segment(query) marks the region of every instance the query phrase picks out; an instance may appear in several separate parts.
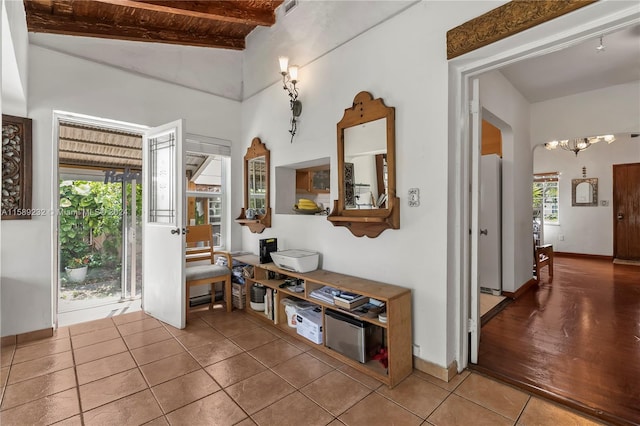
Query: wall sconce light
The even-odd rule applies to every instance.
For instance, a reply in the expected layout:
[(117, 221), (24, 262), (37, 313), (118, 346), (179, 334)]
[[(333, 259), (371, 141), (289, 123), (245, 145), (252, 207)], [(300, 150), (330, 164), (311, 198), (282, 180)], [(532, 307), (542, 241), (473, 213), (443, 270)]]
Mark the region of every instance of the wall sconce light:
[(282, 76), (283, 85), (283, 89), (288, 92), (290, 100), (290, 107), (292, 115), (291, 122), (290, 121), (291, 127), (289, 131), (291, 135), (291, 144), (292, 142), (297, 130), (297, 119), (300, 115), (302, 110), (302, 105), (298, 98), (299, 93), (296, 87), (298, 80), (298, 71), (299, 67), (295, 65), (288, 66), (288, 57), (279, 57), (280, 72)]

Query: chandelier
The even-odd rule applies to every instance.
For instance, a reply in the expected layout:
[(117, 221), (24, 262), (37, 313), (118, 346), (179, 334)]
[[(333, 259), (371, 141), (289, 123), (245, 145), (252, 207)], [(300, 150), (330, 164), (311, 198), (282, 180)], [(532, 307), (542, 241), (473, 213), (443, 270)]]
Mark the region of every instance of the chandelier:
[(601, 136), (596, 136), (572, 139), (570, 140), (555, 140), (544, 144), (545, 148), (549, 150), (553, 150), (557, 148), (561, 148), (568, 151), (574, 152), (577, 157), (579, 152), (584, 151), (592, 145), (601, 141), (605, 141), (609, 144), (616, 140), (615, 139), (614, 135), (603, 135)]

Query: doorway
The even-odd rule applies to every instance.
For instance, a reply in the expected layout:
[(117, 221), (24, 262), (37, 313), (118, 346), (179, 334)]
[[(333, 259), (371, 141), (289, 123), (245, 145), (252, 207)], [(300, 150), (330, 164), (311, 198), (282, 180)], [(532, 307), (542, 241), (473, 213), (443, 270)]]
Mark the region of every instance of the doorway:
[(141, 228), (142, 187), (141, 170), (141, 127), (73, 114), (57, 113), (54, 123), (58, 148), (56, 176), (52, 183), (57, 196), (56, 221), (57, 246), (56, 301), (56, 324), (63, 326), (141, 310), (142, 277)]
[(640, 187), (640, 163), (633, 163), (629, 164), (613, 164), (613, 201), (614, 223), (614, 260), (635, 261), (640, 262)]

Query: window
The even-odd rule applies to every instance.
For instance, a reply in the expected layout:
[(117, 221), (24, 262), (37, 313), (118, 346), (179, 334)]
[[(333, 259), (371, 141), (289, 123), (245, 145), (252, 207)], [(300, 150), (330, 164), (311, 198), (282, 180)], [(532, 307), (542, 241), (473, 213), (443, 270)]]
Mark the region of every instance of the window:
[(227, 194), (225, 190), (225, 180), (228, 158), (217, 155), (209, 155), (205, 165), (201, 169), (196, 172), (196, 176), (192, 177), (189, 183), (189, 187), (187, 193), (189, 202), (187, 209), (188, 223), (193, 225), (212, 224), (215, 248), (223, 248), (225, 243), (226, 224), (227, 220), (225, 215), (227, 200)]
[(533, 205), (534, 211), (540, 211), (543, 218), (544, 223), (549, 224), (559, 224), (559, 172), (553, 172), (552, 173), (534, 174), (533, 191)]

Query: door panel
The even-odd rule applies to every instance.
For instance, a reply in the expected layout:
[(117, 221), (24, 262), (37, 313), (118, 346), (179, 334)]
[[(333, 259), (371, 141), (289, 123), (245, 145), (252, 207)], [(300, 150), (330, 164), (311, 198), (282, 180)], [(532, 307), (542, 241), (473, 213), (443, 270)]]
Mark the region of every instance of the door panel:
[(143, 187), (143, 308), (150, 315), (177, 328), (185, 328), (185, 303), (184, 266), (185, 240), (183, 236), (184, 228), (185, 183), (184, 150), (184, 124), (182, 119), (148, 131), (143, 139), (143, 168), (146, 172)]
[(470, 362), (474, 364), (478, 364), (478, 359), (480, 336), (480, 304), (479, 299), (480, 295), (479, 272), (478, 264), (479, 258), (479, 241), (480, 231), (479, 227), (480, 209), (480, 181), (481, 177), (480, 168), (481, 136), (481, 120), (479, 98), (479, 81), (477, 78), (472, 80), (472, 91), (470, 127), (471, 141), (471, 242), (471, 256), (470, 279), (471, 283), (470, 296), (470, 319), (469, 323), (470, 343)]
[(619, 259), (636, 260), (640, 260), (640, 163), (613, 165), (613, 199), (614, 243), (614, 257)]
[(480, 232), (478, 254), (480, 289), (484, 291), (489, 291), (495, 295), (501, 295), (502, 286), (501, 275), (501, 158), (495, 154), (481, 156), (480, 211)]

